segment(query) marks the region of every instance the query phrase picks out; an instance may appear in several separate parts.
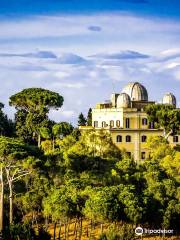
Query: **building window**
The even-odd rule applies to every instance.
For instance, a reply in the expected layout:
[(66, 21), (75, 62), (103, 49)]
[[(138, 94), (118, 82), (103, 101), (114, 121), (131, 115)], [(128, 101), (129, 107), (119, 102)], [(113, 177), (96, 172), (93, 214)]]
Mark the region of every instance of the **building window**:
[(122, 136), (121, 135), (117, 135), (116, 140), (116, 142), (122, 142)]
[(94, 127), (98, 127), (98, 121), (94, 121)]
[(179, 140), (178, 136), (173, 136), (173, 142), (175, 143), (179, 142)]
[(126, 137), (126, 142), (131, 142), (131, 137), (132, 136), (128, 135)]
[(110, 127), (114, 127), (114, 121), (112, 119), (110, 122)]
[(126, 152), (127, 155), (130, 159), (131, 157), (131, 152)]
[(106, 127), (106, 122), (104, 120), (102, 123), (102, 128)]
[(128, 118), (126, 118), (126, 128), (130, 128), (130, 119)]
[(154, 129), (154, 122), (153, 121), (149, 123), (149, 127), (150, 129)]
[(116, 127), (118, 127), (119, 129), (120, 125), (120, 121), (118, 119), (116, 122)]
[(143, 118), (142, 121), (142, 125), (147, 125), (147, 118)]
[(141, 138), (142, 143), (143, 142), (146, 142), (147, 138), (147, 136), (143, 135)]
[(145, 157), (145, 152), (141, 152), (141, 159), (143, 159), (144, 161)]

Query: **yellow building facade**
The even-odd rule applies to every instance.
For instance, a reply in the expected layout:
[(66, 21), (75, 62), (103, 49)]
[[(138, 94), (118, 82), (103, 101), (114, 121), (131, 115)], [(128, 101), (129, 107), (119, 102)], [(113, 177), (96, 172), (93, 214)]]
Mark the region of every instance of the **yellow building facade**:
[[(111, 95), (111, 99), (109, 102), (96, 104), (96, 107), (92, 109), (92, 127), (95, 129), (105, 129), (111, 133), (112, 139), (116, 146), (121, 149), (125, 149), (127, 153), (135, 159), (135, 161), (140, 161), (146, 159), (148, 156), (148, 151), (146, 147), (146, 143), (147, 139), (151, 136), (161, 136), (163, 133), (162, 129), (155, 129), (153, 122), (148, 122), (147, 115), (144, 109), (149, 104), (155, 104), (155, 101), (148, 101), (148, 93), (145, 87), (137, 82), (127, 84), (123, 89), (121, 93), (115, 93)], [(163, 98), (163, 104), (169, 104), (176, 105), (176, 100), (175, 96), (171, 93), (166, 93)], [(170, 136), (168, 140), (172, 144), (178, 144), (180, 140), (178, 136)]]

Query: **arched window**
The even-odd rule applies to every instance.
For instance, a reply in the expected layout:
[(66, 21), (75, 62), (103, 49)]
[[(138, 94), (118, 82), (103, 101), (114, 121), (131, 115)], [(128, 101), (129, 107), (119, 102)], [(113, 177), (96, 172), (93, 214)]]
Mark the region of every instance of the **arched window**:
[(102, 123), (102, 128), (106, 127), (106, 122), (104, 120)]
[(141, 159), (143, 159), (144, 160), (146, 156), (145, 152), (141, 152)]
[(131, 137), (132, 136), (128, 135), (126, 137), (126, 142), (131, 142)]
[(94, 121), (94, 126), (95, 128), (98, 127), (98, 121)]
[(142, 118), (142, 125), (147, 125), (147, 118)]
[(142, 143), (143, 142), (146, 142), (147, 138), (147, 136), (143, 135), (141, 138)]
[(114, 127), (114, 121), (112, 119), (110, 122), (110, 127)]
[(117, 135), (116, 140), (116, 142), (122, 142), (122, 136), (121, 135)]
[(149, 127), (150, 129), (154, 129), (154, 122), (153, 121), (149, 123)]
[(176, 143), (179, 141), (178, 136), (174, 135), (176, 136), (173, 136), (173, 142)]
[(126, 118), (126, 128), (130, 128), (130, 119), (128, 118)]
[(116, 127), (118, 127), (119, 129), (120, 125), (120, 120), (116, 120)]

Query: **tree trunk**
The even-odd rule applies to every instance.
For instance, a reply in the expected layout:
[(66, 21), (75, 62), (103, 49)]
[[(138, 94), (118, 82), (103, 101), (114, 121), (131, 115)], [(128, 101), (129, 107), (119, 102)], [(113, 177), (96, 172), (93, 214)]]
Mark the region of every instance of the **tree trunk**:
[(69, 239), (69, 233), (70, 223), (71, 222), (67, 221), (67, 240)]
[(101, 236), (103, 233), (103, 223), (101, 223)]
[(12, 180), (10, 176), (10, 171), (7, 167), (6, 169), (6, 173), (9, 187), (9, 220), (10, 226), (13, 222), (13, 193)]
[(49, 221), (48, 217), (45, 217), (45, 223), (44, 223), (46, 231), (48, 229)]
[(78, 231), (79, 220), (77, 218), (76, 228), (75, 235), (75, 239), (77, 239)]
[(60, 240), (61, 238), (61, 222), (60, 222), (58, 235), (58, 239)]
[(38, 135), (38, 146), (40, 149), (41, 145), (41, 137), (39, 133)]
[(8, 181), (9, 185), (9, 194), (10, 192), (9, 197), (9, 203), (10, 205), (9, 208), (10, 206), (9, 211), (9, 218), (10, 226), (13, 222), (13, 194), (12, 185), (12, 181), (10, 180)]
[(91, 218), (90, 227), (90, 238), (92, 234), (93, 225), (93, 222)]
[(67, 225), (68, 224), (64, 223), (64, 239), (66, 240), (67, 238)]
[(54, 226), (54, 235), (53, 239), (56, 240), (56, 227), (57, 223), (55, 221)]
[(75, 220), (74, 228), (73, 235), (75, 235), (77, 228), (77, 217)]
[(81, 216), (80, 223), (80, 227), (79, 240), (81, 240), (82, 234), (82, 225), (83, 221), (82, 223), (82, 218)]
[(89, 237), (89, 229), (87, 225), (86, 232), (86, 237)]
[(174, 132), (171, 130), (167, 133), (166, 133), (165, 129), (163, 135), (166, 140), (168, 140), (168, 137)]
[(4, 206), (4, 187), (3, 172), (3, 168), (1, 165), (0, 175), (1, 185), (1, 189), (0, 204), (0, 233), (2, 233), (3, 229), (3, 220)]

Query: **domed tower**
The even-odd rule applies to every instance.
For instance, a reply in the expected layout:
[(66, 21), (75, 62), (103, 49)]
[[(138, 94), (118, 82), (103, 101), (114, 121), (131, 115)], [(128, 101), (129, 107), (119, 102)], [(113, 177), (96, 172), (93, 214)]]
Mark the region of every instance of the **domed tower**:
[(137, 82), (132, 82), (130, 83), (129, 83), (123, 88), (122, 93), (125, 93), (129, 95), (132, 102), (133, 101), (148, 101), (148, 94), (146, 88), (144, 86)]
[(128, 94), (124, 93), (121, 93), (117, 98), (117, 108), (129, 108), (131, 104), (131, 100)]
[(163, 98), (163, 104), (167, 104), (176, 106), (176, 97), (171, 93), (166, 93)]

